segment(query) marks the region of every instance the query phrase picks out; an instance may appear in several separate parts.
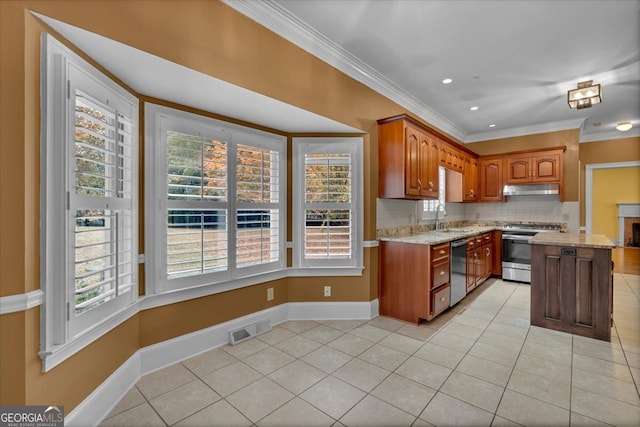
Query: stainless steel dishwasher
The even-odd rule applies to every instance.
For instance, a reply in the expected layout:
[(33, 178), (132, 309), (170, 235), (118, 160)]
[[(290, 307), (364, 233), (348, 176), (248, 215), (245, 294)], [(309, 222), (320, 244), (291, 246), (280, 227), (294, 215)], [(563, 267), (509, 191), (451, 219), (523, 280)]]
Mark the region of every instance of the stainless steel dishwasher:
[(450, 299), (450, 306), (453, 306), (466, 296), (466, 247), (467, 239), (461, 239), (451, 242), (450, 283), (451, 290)]

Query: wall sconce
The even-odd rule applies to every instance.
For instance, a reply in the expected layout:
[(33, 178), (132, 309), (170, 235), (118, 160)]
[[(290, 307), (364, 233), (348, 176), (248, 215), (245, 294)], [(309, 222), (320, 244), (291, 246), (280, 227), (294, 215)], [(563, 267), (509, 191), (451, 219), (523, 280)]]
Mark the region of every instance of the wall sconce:
[(581, 109), (590, 107), (601, 102), (601, 88), (600, 84), (593, 84), (592, 80), (579, 82), (576, 89), (570, 90), (568, 92), (568, 103), (571, 109)]

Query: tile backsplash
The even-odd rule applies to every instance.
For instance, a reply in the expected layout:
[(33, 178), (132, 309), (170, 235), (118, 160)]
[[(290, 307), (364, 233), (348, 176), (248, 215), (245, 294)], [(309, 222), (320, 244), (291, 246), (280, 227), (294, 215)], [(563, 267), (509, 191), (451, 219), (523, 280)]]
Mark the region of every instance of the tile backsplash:
[[(507, 202), (501, 203), (446, 203), (446, 210), (447, 214), (444, 219), (444, 223), (467, 221), (472, 223), (479, 222), (533, 222), (566, 223), (568, 232), (579, 233), (579, 202), (561, 202), (552, 196), (510, 196)], [(388, 228), (421, 224), (434, 223), (433, 219), (422, 220), (422, 202), (418, 201), (386, 199), (377, 199), (377, 230)]]

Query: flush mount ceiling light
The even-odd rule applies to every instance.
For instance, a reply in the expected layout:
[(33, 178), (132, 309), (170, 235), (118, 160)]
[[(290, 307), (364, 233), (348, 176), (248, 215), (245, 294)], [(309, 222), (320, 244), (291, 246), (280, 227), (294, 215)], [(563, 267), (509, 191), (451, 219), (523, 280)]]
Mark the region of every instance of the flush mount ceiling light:
[(477, 106), (473, 106), (469, 108), (471, 109), (469, 110), (474, 111), (476, 111), (480, 108)]
[(576, 89), (569, 90), (567, 98), (570, 108), (575, 109), (579, 109), (588, 108), (596, 104), (601, 103), (601, 88), (600, 84), (593, 84), (592, 80), (579, 82)]
[(627, 131), (631, 129), (632, 127), (632, 123), (629, 121), (623, 121), (618, 123), (617, 124), (616, 129), (620, 131)]
[(442, 80), (442, 83), (445, 84), (449, 84), (453, 82), (454, 81), (450, 78), (446, 78)]

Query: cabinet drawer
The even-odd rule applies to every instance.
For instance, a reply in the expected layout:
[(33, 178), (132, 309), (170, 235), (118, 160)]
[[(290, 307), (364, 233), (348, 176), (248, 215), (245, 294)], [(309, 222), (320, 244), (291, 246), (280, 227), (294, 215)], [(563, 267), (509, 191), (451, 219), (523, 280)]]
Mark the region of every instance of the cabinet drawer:
[(431, 269), (431, 275), (432, 279), (431, 288), (433, 289), (438, 287), (448, 282), (450, 273), (450, 264), (448, 258), (441, 261), (433, 263)]
[(440, 289), (432, 292), (432, 311), (434, 316), (440, 313), (446, 309), (450, 306), (450, 286), (446, 285)]
[(431, 247), (431, 260), (434, 260), (445, 257), (448, 257), (450, 253), (450, 247), (449, 243), (445, 243), (443, 244), (435, 245)]
[(493, 233), (482, 234), (482, 244), (486, 244), (491, 243), (493, 239), (492, 234)]

